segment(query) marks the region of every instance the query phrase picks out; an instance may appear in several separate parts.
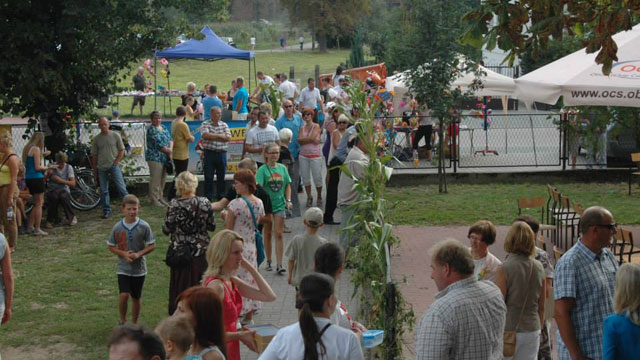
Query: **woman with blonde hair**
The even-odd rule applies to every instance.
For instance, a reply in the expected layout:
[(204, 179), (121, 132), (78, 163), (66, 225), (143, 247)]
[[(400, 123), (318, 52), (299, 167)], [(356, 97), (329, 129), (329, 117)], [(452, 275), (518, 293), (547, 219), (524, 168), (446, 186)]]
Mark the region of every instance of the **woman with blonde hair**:
[(505, 239), (504, 248), (508, 255), (505, 261), (498, 267), (495, 282), (503, 294), (507, 308), (507, 316), (504, 333), (515, 332), (515, 352), (511, 354), (505, 353), (504, 359), (521, 359), (536, 360), (540, 343), (540, 331), (544, 323), (544, 309), (546, 294), (545, 274), (541, 263), (534, 259), (535, 251), (535, 236), (528, 224), (522, 221), (516, 221), (512, 225)]
[[(273, 302), (277, 297), (269, 285), (253, 265), (243, 257), (244, 239), (237, 233), (230, 230), (222, 230), (214, 236), (207, 250), (206, 255), (208, 266), (203, 276), (203, 285), (214, 290), (222, 301), (225, 335), (227, 343), (226, 355), (228, 360), (240, 360), (239, 342), (241, 341), (250, 349), (255, 351), (256, 347), (254, 336), (255, 331), (237, 331), (237, 323), (242, 307), (243, 298), (266, 302)], [(257, 284), (258, 288), (253, 287), (235, 276), (235, 272), (241, 267), (249, 272)]]
[(26, 167), (25, 177), (26, 183), (30, 193), (33, 195), (34, 202), (34, 206), (31, 212), (28, 224), (28, 231), (34, 235), (44, 236), (49, 235), (41, 229), (40, 226), (42, 215), (42, 208), (44, 201), (44, 194), (45, 190), (44, 181), (44, 172), (48, 169), (42, 165), (42, 157), (49, 155), (48, 151), (44, 152), (44, 139), (45, 137), (43, 132), (34, 132), (31, 138), (23, 149), (22, 158)]
[(20, 165), (19, 157), (14, 152), (12, 146), (12, 137), (10, 132), (5, 132), (0, 135), (0, 153), (2, 153), (2, 162), (0, 166), (0, 217), (2, 225), (4, 229), (4, 234), (6, 238), (11, 252), (15, 251), (17, 243), (18, 232), (16, 224), (16, 214), (17, 210), (15, 206), (15, 200), (19, 192), (17, 186), (17, 176)]
[(188, 263), (170, 266), (169, 302), (168, 307), (169, 315), (173, 314), (176, 308), (178, 295), (191, 286), (198, 285), (207, 266), (205, 255), (206, 250), (210, 242), (209, 232), (215, 231), (215, 222), (211, 204), (207, 198), (195, 196), (198, 181), (196, 176), (188, 171), (182, 171), (175, 179), (177, 197), (173, 198), (169, 204), (163, 226), (163, 233), (170, 236), (170, 246), (175, 250), (189, 248), (191, 257)]
[(640, 349), (640, 264), (636, 263), (624, 263), (618, 270), (616, 277), (616, 283), (614, 299), (614, 314), (610, 315), (604, 320), (603, 335), (603, 360), (608, 360), (619, 359), (623, 360), (630, 359), (637, 359)]

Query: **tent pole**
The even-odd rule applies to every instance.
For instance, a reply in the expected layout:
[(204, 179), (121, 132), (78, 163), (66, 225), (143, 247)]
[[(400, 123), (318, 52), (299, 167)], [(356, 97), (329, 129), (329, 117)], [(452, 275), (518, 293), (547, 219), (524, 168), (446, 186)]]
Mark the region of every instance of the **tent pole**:
[(529, 115), (531, 132), (532, 136), (533, 143), (534, 157), (536, 167), (538, 166), (537, 155), (536, 145), (535, 140), (535, 134), (533, 125), (533, 121), (531, 115)]
[(248, 62), (249, 67), (248, 71), (249, 87), (248, 92), (251, 93), (251, 60), (250, 58)]
[(158, 110), (157, 109), (157, 75), (156, 77), (157, 71), (157, 58), (155, 54), (154, 52), (154, 55), (154, 99), (154, 111)]
[(256, 86), (257, 88), (258, 86), (257, 76), (256, 69), (256, 64), (255, 57), (253, 58), (254, 66), (254, 79)]

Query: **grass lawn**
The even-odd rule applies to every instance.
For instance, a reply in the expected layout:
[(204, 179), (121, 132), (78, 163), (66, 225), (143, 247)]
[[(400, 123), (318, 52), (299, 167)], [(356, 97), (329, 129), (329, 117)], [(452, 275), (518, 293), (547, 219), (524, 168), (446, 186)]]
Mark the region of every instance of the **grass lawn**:
[[(518, 213), (517, 198), (541, 196), (548, 199), (546, 187), (543, 182), (535, 183), (460, 184), (449, 182), (447, 195), (438, 193), (438, 185), (431, 185), (392, 187), (387, 188), (387, 200), (399, 202), (397, 206), (391, 214), (390, 222), (399, 225), (470, 225), (479, 219), (486, 219), (500, 225), (508, 225)], [(584, 183), (555, 181), (553, 183), (564, 195), (586, 207), (600, 205), (610, 210), (618, 224), (640, 224), (640, 194), (635, 186), (633, 196), (627, 196), (627, 183)], [(531, 211), (530, 214), (540, 218), (540, 212)]]
[[(44, 238), (27, 236), (20, 237), (13, 261), (16, 278), (16, 292), (11, 323), (0, 327), (0, 351), (8, 359), (10, 354), (29, 359), (105, 359), (107, 353), (106, 344), (109, 332), (118, 322), (117, 302), (118, 298), (117, 282), (115, 273), (116, 257), (107, 250), (106, 241), (111, 228), (120, 217), (115, 216), (107, 220), (100, 219), (101, 209), (78, 213), (80, 221), (77, 227), (59, 227), (50, 231), (50, 236)], [(500, 225), (508, 224), (517, 214), (516, 198), (527, 196), (547, 196), (544, 182), (504, 183), (494, 184), (449, 184), (449, 194), (438, 194), (436, 185), (393, 187), (387, 188), (387, 199), (399, 202), (389, 221), (397, 225), (469, 225), (479, 219), (488, 219)], [(164, 209), (143, 206), (140, 217), (150, 223), (157, 237), (157, 249), (147, 256), (148, 273), (143, 293), (143, 307), (140, 322), (153, 328), (166, 314), (167, 308), (169, 269), (163, 262), (169, 238), (161, 233)], [(554, 185), (567, 195), (586, 206), (600, 204), (612, 210), (618, 224), (639, 224), (640, 191), (634, 189), (634, 195), (628, 197), (625, 183), (585, 183), (554, 181)], [(35, 357), (36, 351), (47, 356)], [(223, 228), (218, 219), (218, 230)]]
[[(171, 89), (185, 91), (187, 82), (193, 81), (201, 91), (206, 83), (217, 85), (219, 91), (228, 91), (231, 85), (231, 81), (239, 75), (245, 76), (245, 84), (247, 86), (248, 62), (240, 60), (205, 61), (182, 59), (169, 59), (171, 75), (170, 74)], [(296, 78), (301, 78), (304, 86), (306, 79), (314, 74), (315, 65), (319, 65), (322, 73), (333, 73), (338, 65), (349, 57), (349, 50), (331, 50), (325, 53), (291, 50), (282, 52), (256, 53), (256, 60), (257, 71), (262, 71), (270, 75), (277, 73), (284, 73), (288, 75), (290, 66), (294, 66)], [(140, 64), (135, 64), (130, 70), (123, 73), (128, 77), (119, 83), (120, 86), (132, 88), (131, 80)], [(121, 97), (119, 107), (121, 115), (128, 115), (133, 99), (129, 97)], [(172, 98), (172, 109), (169, 108), (167, 99), (166, 110), (163, 110), (163, 103), (162, 98), (158, 98), (158, 107), (160, 111), (164, 111), (170, 117), (175, 111), (179, 98)], [(148, 98), (144, 108), (145, 118), (153, 109), (153, 98)], [(159, 85), (167, 88), (167, 79), (161, 77), (159, 73), (157, 79)], [(111, 107), (97, 111), (101, 115), (111, 115)], [(149, 74), (145, 73), (146, 80), (153, 79)], [(252, 89), (256, 88), (252, 76)], [(137, 108), (134, 113), (139, 114)]]
[[(115, 269), (117, 258), (107, 250), (106, 241), (112, 227), (121, 218), (116, 211), (111, 219), (105, 220), (100, 218), (101, 212), (100, 208), (93, 211), (77, 213), (80, 221), (76, 227), (59, 227), (49, 231), (48, 237), (21, 236), (18, 241), (18, 250), (12, 258), (16, 279), (16, 290), (12, 320), (5, 326), (0, 327), (1, 352), (8, 360), (15, 351), (23, 358), (34, 359), (42, 352), (49, 353), (47, 359), (107, 359), (106, 343), (110, 330), (118, 323), (118, 289)], [(140, 322), (153, 328), (167, 313), (169, 268), (163, 262), (169, 239), (160, 231), (165, 212), (162, 208), (142, 207), (140, 217), (149, 222), (157, 238), (157, 249), (147, 256), (148, 273), (143, 290), (143, 302)], [(219, 221), (218, 229), (224, 228)], [(120, 208), (117, 204), (114, 211)]]

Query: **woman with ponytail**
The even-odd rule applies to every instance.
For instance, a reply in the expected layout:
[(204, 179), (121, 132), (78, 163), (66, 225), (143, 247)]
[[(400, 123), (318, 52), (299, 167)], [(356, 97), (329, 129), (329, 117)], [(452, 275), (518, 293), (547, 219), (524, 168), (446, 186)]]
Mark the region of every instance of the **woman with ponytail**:
[(334, 293), (334, 280), (326, 274), (313, 273), (306, 276), (301, 280), (296, 306), (299, 311), (299, 322), (280, 329), (261, 356), (260, 360), (284, 359), (307, 360), (349, 359), (356, 360), (364, 359), (359, 338), (355, 332), (331, 324), (330, 318), (336, 307), (337, 299)]

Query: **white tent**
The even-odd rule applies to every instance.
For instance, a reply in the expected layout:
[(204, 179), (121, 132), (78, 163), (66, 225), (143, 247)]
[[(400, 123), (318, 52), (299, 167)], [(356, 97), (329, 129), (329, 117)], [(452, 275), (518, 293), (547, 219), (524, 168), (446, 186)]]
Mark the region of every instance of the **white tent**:
[[(478, 77), (484, 87), (473, 92), (475, 96), (498, 96), (507, 95), (511, 96), (515, 90), (515, 83), (513, 79), (490, 70), (482, 66), (478, 65), (486, 75)], [(396, 93), (400, 91), (408, 92), (408, 87), (405, 82), (405, 78), (409, 71), (403, 72), (386, 78), (386, 88), (389, 90), (394, 90)], [(460, 87), (461, 91), (466, 92), (474, 81), (475, 77), (474, 72), (465, 72), (453, 82), (452, 87), (454, 89)]]
[(612, 36), (618, 47), (617, 55), (619, 60), (613, 64), (610, 76), (603, 76), (601, 66), (595, 63), (596, 53), (589, 54), (583, 49), (564, 57), (523, 76), (515, 80), (516, 84), (516, 91), (514, 96), (529, 105), (535, 101), (554, 105), (562, 95), (565, 105), (573, 106), (580, 105), (624, 106), (640, 107), (640, 23), (628, 31), (621, 32)]

